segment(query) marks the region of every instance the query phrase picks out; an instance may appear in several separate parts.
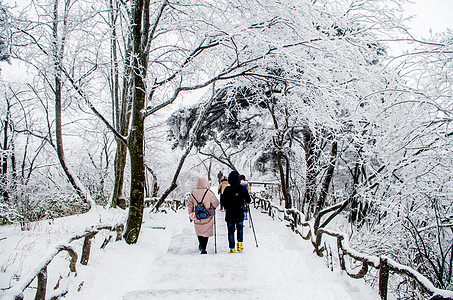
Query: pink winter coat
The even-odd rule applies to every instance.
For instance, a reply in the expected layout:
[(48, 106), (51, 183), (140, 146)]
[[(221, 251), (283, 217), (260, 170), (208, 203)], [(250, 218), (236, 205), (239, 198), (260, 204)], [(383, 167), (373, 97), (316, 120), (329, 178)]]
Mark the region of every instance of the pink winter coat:
[[(215, 195), (210, 189), (210, 185), (207, 179), (203, 177), (199, 178), (197, 183), (196, 188), (192, 193), (195, 198), (199, 201), (203, 200), (204, 204), (207, 209), (212, 208), (218, 208), (219, 202)], [(196, 234), (199, 236), (208, 237), (213, 236), (213, 223), (214, 225), (213, 217), (209, 217), (201, 220), (194, 220)], [(196, 204), (195, 199), (190, 195), (189, 199), (188, 210), (189, 215), (196, 210), (194, 208)], [(207, 189), (208, 190), (204, 198), (204, 200), (203, 196)]]

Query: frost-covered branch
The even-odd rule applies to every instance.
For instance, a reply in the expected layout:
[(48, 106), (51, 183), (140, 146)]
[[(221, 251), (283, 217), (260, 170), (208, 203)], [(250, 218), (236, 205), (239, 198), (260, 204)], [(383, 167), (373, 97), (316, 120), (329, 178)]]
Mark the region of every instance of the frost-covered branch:
[(127, 144), (128, 137), (125, 137), (120, 134), (103, 116), (95, 107), (88, 98), (82, 89), (75, 81), (66, 70), (63, 66), (60, 65), (60, 68), (67, 78), (71, 83), (71, 84), (77, 92), (82, 98), (88, 106), (93, 112), (107, 127), (117, 138), (125, 144)]

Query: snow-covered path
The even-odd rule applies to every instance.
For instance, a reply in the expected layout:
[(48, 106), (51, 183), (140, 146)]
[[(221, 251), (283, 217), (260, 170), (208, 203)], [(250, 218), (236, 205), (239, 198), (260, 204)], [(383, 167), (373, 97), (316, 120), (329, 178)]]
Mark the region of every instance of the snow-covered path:
[[(324, 260), (313, 254), (311, 244), (296, 235), (281, 222), (275, 221), (256, 210), (251, 210), (259, 247), (256, 247), (252, 229), (246, 226), (244, 234), (245, 252), (233, 254), (228, 253), (226, 229), (223, 212), (217, 212), (217, 254), (214, 253), (214, 238), (209, 239), (207, 255), (200, 255), (197, 248), (198, 244), (193, 228), (193, 224), (189, 222), (186, 211), (164, 215), (145, 214), (145, 221), (139, 242), (134, 246), (129, 246), (122, 243), (114, 243), (101, 252), (95, 250), (88, 266), (79, 269), (78, 281), (84, 282), (79, 292), (74, 289), (67, 295), (66, 299), (197, 299), (201, 297), (211, 299), (379, 299), (376, 292), (364, 284), (363, 280), (354, 280), (335, 271), (329, 271)], [(165, 230), (158, 228), (165, 225)]]

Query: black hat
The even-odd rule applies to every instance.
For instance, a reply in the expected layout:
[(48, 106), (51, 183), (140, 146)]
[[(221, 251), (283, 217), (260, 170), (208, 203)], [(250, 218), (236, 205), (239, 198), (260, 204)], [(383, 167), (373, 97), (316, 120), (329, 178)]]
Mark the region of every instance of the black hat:
[(229, 175), (228, 177), (228, 181), (230, 185), (240, 185), (240, 176), (238, 172), (237, 171), (232, 171)]

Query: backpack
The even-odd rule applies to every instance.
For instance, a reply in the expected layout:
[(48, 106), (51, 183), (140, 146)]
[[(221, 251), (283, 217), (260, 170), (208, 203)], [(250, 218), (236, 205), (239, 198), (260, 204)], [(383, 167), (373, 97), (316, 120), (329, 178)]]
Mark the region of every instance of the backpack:
[(204, 198), (208, 190), (206, 190), (201, 201), (200, 202), (195, 198), (193, 194), (191, 194), (197, 204), (195, 206), (195, 213), (196, 219), (201, 220), (210, 217), (210, 215), (208, 211), (203, 203)]

